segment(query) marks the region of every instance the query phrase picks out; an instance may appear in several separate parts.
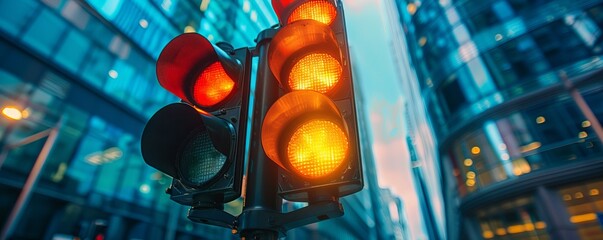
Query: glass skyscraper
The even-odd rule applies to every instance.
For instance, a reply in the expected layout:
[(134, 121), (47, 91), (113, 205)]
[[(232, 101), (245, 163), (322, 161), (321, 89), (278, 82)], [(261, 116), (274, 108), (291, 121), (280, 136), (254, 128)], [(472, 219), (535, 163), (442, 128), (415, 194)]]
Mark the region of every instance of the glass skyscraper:
[(438, 144), (439, 162), (448, 239), (603, 239), (603, 145), (603, 131), (600, 123), (603, 118), (603, 64), (601, 57), (603, 49), (603, 1), (585, 0), (556, 0), (550, 1), (528, 0), (398, 0), (397, 4), (408, 47), (408, 56)]
[[(155, 77), (155, 62), (162, 48), (174, 37), (184, 32), (199, 32), (213, 42), (227, 41), (237, 48), (255, 45), (253, 40), (260, 31), (277, 23), (268, 1), (233, 0), (229, 1), (191, 0), (24, 0), (16, 1), (0, 0), (0, 110), (11, 109), (19, 111), (22, 118), (18, 120), (0, 116), (0, 226), (12, 225), (10, 239), (93, 239), (101, 235), (106, 239), (228, 239), (237, 237), (229, 230), (191, 222), (186, 217), (187, 208), (172, 202), (164, 191), (171, 182), (170, 178), (145, 164), (140, 153), (140, 136), (146, 120), (161, 107), (179, 100), (160, 87)], [(402, 213), (400, 200), (388, 195), (389, 202), (396, 203), (385, 210), (372, 203), (371, 195), (382, 193), (375, 182), (374, 186), (352, 196), (342, 199), (346, 212), (344, 217), (290, 231), (289, 237), (295, 239), (319, 238), (336, 239), (341, 237), (375, 239), (378, 232), (391, 237), (396, 230), (399, 236), (402, 226), (376, 225), (374, 218), (384, 219), (392, 212)], [(24, 141), (43, 133), (62, 121), (58, 136), (20, 217), (13, 224), (7, 221), (37, 157), (45, 144), (45, 139), (30, 142)], [(225, 210), (232, 213), (241, 212), (242, 200), (225, 204)], [(302, 206), (296, 203), (286, 203), (284, 208), (290, 210)], [(377, 181), (375, 174), (366, 174), (367, 181)], [(365, 151), (365, 158), (372, 158), (371, 151)]]

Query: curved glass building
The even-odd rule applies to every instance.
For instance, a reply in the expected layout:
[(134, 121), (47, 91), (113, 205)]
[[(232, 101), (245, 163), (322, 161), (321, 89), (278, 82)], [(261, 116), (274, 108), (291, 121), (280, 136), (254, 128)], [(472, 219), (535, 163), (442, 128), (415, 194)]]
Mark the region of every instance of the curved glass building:
[(603, 1), (586, 0), (398, 0), (398, 7), (409, 50), (408, 54), (420, 85), (421, 91), (438, 144), (438, 150), (446, 212), (447, 236), (451, 239), (603, 239), (603, 130), (600, 123), (603, 117)]

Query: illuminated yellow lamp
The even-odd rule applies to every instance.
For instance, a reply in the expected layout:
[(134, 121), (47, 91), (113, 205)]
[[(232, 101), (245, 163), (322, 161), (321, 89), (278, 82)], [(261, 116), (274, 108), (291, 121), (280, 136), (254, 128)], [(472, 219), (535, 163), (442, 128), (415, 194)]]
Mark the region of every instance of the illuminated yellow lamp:
[(582, 122), (581, 125), (583, 128), (586, 128), (591, 126), (591, 122), (587, 120), (586, 120)]
[(338, 125), (330, 121), (318, 120), (312, 120), (300, 126), (293, 134), (288, 143), (287, 152), (287, 156), (291, 165), (293, 170), (297, 172), (301, 175), (310, 178), (319, 178), (328, 175), (338, 168), (343, 163), (346, 158), (349, 143), (346, 135)]
[(331, 24), (337, 15), (337, 10), (331, 2), (323, 0), (312, 0), (302, 4), (292, 11), (287, 21), (288, 24), (299, 20), (308, 20), (308, 19), (317, 21), (327, 25)]
[(280, 84), (288, 90), (310, 90), (326, 94), (329, 94), (335, 90), (343, 77), (343, 68), (339, 46), (331, 29), (327, 26), (318, 22), (310, 20), (298, 20), (281, 28), (275, 36), (268, 50), (268, 57), (270, 69)]
[(4, 107), (2, 110), (2, 114), (11, 119), (16, 120), (20, 120), (23, 118), (23, 114), (22, 111), (21, 111), (15, 107), (8, 106), (10, 107)]
[(514, 165), (512, 172), (513, 170), (513, 174), (516, 176), (519, 176), (523, 174), (523, 173), (519, 167), (515, 166)]
[(539, 221), (535, 223), (535, 228), (538, 229), (542, 229), (546, 228), (546, 223), (542, 221)]
[(507, 228), (507, 232), (510, 234), (515, 234), (519, 233), (524, 232), (526, 231), (525, 227), (522, 223), (522, 225), (514, 225), (510, 226)]
[(473, 163), (472, 159), (468, 158), (464, 160), (464, 165), (468, 167), (472, 165)]
[(574, 194), (574, 198), (579, 199), (583, 198), (584, 196), (582, 192), (577, 192)]
[(501, 159), (504, 160), (509, 160), (510, 158), (510, 157), (508, 153), (504, 153), (500, 155)]
[(591, 196), (598, 196), (599, 194), (599, 190), (597, 189), (590, 189), (589, 194)]
[(338, 60), (329, 54), (323, 53), (313, 53), (305, 56), (296, 62), (291, 70), (289, 77), (289, 87), (293, 90), (313, 90), (321, 93), (325, 93), (332, 89), (339, 81), (342, 75), (342, 67)]
[(477, 146), (475, 146), (471, 148), (471, 153), (475, 155), (479, 154), (481, 151), (481, 149)]
[(488, 230), (489, 231), (484, 231), (482, 235), (485, 239), (489, 239), (494, 237), (494, 233), (493, 232)]
[(469, 179), (466, 181), (466, 185), (470, 187), (473, 187), (475, 184), (475, 180), (473, 179)]
[(506, 228), (498, 228), (496, 231), (496, 235), (503, 236), (507, 234), (506, 230), (504, 229)]
[(476, 175), (475, 172), (471, 171), (468, 171), (466, 175), (468, 179), (474, 179)]
[(262, 127), (261, 142), (267, 156), (281, 167), (297, 175), (311, 180), (326, 179), (333, 177), (335, 172), (343, 171), (349, 163), (349, 141), (346, 126), (338, 109), (332, 101), (323, 94), (313, 91), (293, 91), (278, 99), (267, 112)]
[(585, 131), (581, 131), (580, 133), (579, 131), (578, 137), (582, 139), (588, 137), (588, 135)]
[(542, 116), (538, 116), (536, 119), (536, 123), (538, 124), (542, 124), (545, 123), (546, 120), (545, 117)]
[(579, 223), (592, 221), (597, 220), (597, 215), (594, 213), (589, 213), (585, 214), (575, 215), (570, 217), (570, 221), (573, 223)]
[(218, 61), (205, 68), (193, 84), (193, 99), (200, 105), (206, 107), (211, 107), (227, 98), (234, 89), (235, 83), (226, 72), (220, 62)]

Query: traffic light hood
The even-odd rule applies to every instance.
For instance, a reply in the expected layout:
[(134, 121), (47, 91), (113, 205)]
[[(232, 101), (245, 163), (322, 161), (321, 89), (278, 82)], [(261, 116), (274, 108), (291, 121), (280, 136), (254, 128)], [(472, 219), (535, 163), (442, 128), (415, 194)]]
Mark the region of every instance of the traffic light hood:
[[(326, 25), (313, 20), (300, 20), (283, 27), (275, 36), (268, 50), (268, 56), (270, 68), (276, 78), (284, 89), (289, 91), (294, 90), (313, 90), (326, 93), (336, 88), (338, 83), (341, 79), (341, 53), (336, 39), (331, 29)], [(317, 83), (318, 80), (327, 83), (325, 84)], [(326, 71), (317, 71), (321, 69)]]
[[(221, 49), (213, 44), (206, 38), (196, 33), (185, 33), (171, 40), (162, 51), (157, 62), (156, 72), (159, 83), (166, 89), (178, 97), (198, 107), (204, 108), (206, 110), (218, 102), (222, 101), (233, 92), (240, 84), (238, 81), (241, 70), (241, 63), (237, 60), (231, 57)], [(211, 92), (222, 91), (221, 96), (215, 97), (207, 103), (207, 96), (200, 98), (195, 91), (203, 93), (205, 90)], [(216, 76), (223, 78), (221, 79), (209, 79), (209, 83), (205, 82), (199, 85), (198, 81)], [(216, 87), (217, 90), (208, 89), (196, 89), (197, 87), (208, 88)], [(208, 69), (211, 71), (208, 76), (204, 76)], [(211, 85), (216, 83), (222, 86), (217, 86)], [(224, 89), (223, 85), (227, 85), (227, 89)]]
[(305, 0), (307, 1), (299, 0), (272, 0), (272, 4), (274, 11), (279, 19), (280, 22), (283, 26), (298, 20), (309, 19), (316, 20), (328, 25), (333, 21), (337, 14), (337, 11), (335, 1), (331, 0)]

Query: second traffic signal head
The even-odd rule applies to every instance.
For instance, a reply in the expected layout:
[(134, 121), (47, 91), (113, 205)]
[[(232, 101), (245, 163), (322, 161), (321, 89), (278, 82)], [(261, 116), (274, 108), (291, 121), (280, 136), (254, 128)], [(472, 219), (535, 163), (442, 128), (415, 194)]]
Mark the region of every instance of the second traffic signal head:
[(149, 120), (143, 132), (141, 149), (146, 163), (174, 178), (171, 189), (172, 200), (185, 205), (218, 204), (233, 200), (241, 196), (245, 138), (248, 108), (250, 63), (251, 55), (247, 48), (223, 50), (215, 46), (202, 36), (194, 33), (187, 33), (174, 38), (162, 51), (157, 62), (157, 77), (161, 85), (186, 103), (171, 104), (161, 109)]
[(281, 167), (279, 182), (279, 194), (284, 198), (291, 201), (313, 202), (349, 195), (362, 189), (363, 183), (353, 84), (341, 1), (321, 0), (274, 0), (273, 5), (282, 25), (270, 43), (267, 56), (270, 69), (282, 88), (287, 93), (275, 102), (266, 113), (262, 128), (262, 145), (267, 156)]

